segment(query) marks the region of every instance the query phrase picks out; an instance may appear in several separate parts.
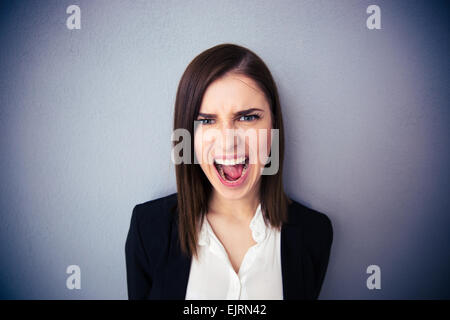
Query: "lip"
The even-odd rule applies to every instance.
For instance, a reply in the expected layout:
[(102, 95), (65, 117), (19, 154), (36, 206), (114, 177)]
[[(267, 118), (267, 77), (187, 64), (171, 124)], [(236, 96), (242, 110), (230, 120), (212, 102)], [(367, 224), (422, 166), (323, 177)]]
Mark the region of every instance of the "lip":
[(237, 187), (243, 184), (245, 181), (249, 173), (250, 169), (250, 164), (249, 162), (248, 167), (244, 175), (240, 177), (237, 181), (231, 183), (231, 182), (226, 181), (222, 178), (215, 165), (213, 164), (214, 169), (218, 177), (222, 184), (228, 187)]

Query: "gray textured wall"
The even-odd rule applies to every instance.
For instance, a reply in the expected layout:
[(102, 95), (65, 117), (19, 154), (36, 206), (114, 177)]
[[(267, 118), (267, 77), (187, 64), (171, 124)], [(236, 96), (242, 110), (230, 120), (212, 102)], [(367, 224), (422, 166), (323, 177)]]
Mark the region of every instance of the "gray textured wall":
[[(449, 1), (331, 1), (1, 1), (0, 22), (0, 283), (2, 298), (126, 299), (124, 245), (133, 205), (176, 191), (174, 171), (170, 159), (170, 139), (174, 99), (178, 82), (187, 64), (200, 52), (218, 43), (231, 42), (246, 46), (262, 57), (270, 68), (279, 87), (287, 134), (286, 189), (293, 198), (328, 215), (333, 221), (335, 237), (328, 271), (321, 295), (322, 299), (377, 298), (449, 298), (449, 151)], [(72, 263), (82, 267), (81, 290), (67, 290), (65, 268)], [(372, 264), (381, 266), (381, 290), (368, 290), (366, 286), (366, 267)], [(81, 9), (81, 30), (66, 29), (66, 7), (77, 3)], [(366, 9), (372, 3), (381, 7), (382, 30), (368, 30)]]

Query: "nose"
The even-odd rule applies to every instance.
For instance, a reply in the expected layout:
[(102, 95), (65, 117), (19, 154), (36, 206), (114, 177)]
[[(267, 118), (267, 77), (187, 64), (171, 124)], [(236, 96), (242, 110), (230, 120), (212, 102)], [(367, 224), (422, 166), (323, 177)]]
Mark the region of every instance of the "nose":
[(225, 121), (222, 126), (220, 130), (220, 137), (216, 141), (216, 154), (224, 154), (228, 155), (236, 153), (236, 149), (242, 144), (242, 140), (238, 131), (233, 121)]

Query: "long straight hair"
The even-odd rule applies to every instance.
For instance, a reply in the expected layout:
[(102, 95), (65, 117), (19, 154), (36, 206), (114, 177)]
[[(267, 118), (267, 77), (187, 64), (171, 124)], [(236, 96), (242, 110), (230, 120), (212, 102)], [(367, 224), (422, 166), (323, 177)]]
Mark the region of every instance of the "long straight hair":
[[(174, 114), (174, 129), (186, 129), (194, 138), (194, 122), (197, 118), (204, 94), (209, 85), (216, 80), (230, 73), (241, 74), (253, 79), (264, 93), (270, 106), (272, 118), (272, 129), (279, 129), (279, 168), (277, 173), (273, 175), (261, 175), (260, 199), (264, 220), (279, 231), (283, 223), (287, 221), (287, 210), (291, 201), (284, 191), (282, 180), (284, 153), (284, 130), (281, 110), (277, 88), (270, 71), (261, 58), (247, 48), (238, 45), (225, 43), (215, 46), (201, 53), (190, 62), (182, 76), (177, 89)], [(181, 250), (185, 254), (197, 257), (197, 250), (198, 230), (208, 209), (208, 202), (213, 187), (204, 173), (199, 164), (194, 163), (194, 143), (191, 143), (191, 159), (190, 163), (175, 164), (177, 188), (177, 205), (174, 209), (178, 210), (178, 230)], [(174, 146), (178, 143), (174, 141)]]

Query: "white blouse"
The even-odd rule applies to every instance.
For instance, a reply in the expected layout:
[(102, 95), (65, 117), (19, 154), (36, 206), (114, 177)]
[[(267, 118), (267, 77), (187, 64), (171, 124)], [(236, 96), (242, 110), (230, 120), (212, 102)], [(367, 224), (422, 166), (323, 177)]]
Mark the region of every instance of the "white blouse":
[(261, 210), (260, 203), (249, 225), (256, 244), (249, 248), (242, 261), (238, 275), (234, 270), (226, 252), (223, 246), (214, 233), (206, 217), (201, 227), (198, 242), (199, 246), (198, 259), (192, 258), (185, 300), (191, 300), (195, 299), (202, 300), (206, 299), (219, 300), (250, 300), (254, 299), (269, 300), (283, 300), (283, 293), (281, 263), (281, 254), (280, 231), (265, 224)]

